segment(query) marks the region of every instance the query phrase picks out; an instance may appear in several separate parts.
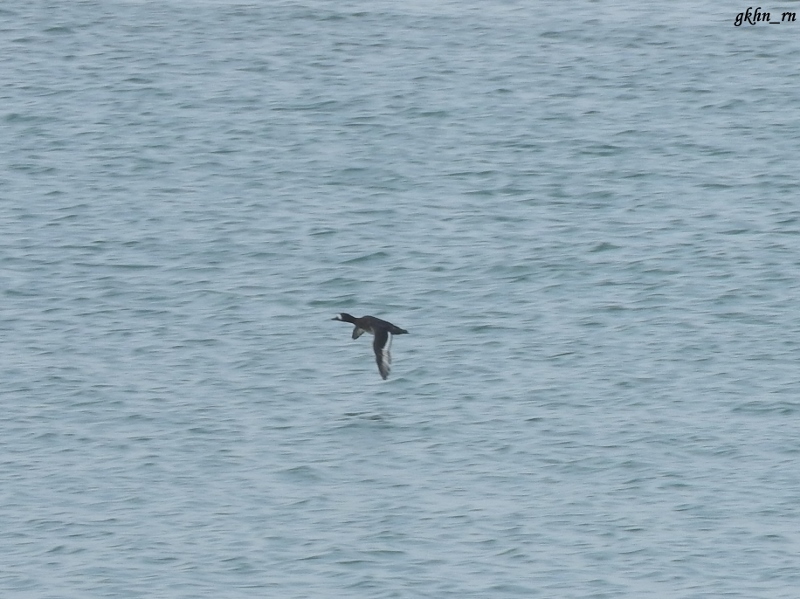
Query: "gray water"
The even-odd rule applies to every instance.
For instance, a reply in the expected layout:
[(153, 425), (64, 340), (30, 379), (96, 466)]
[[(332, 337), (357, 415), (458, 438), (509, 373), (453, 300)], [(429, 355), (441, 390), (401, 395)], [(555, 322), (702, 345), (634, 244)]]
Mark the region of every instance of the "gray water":
[[(5, 3), (0, 9), (0, 372), (0, 596), (17, 598), (486, 597), (605, 598), (678, 597), (796, 598), (800, 592), (800, 331), (799, 24), (733, 26), (741, 6), (679, 1), (660, 8), (601, 3), (315, 1), (250, 3), (105, 1)], [(341, 311), (381, 316), (410, 331), (393, 342), (393, 375), (381, 381), (367, 336), (352, 342), (350, 327), (329, 319)]]

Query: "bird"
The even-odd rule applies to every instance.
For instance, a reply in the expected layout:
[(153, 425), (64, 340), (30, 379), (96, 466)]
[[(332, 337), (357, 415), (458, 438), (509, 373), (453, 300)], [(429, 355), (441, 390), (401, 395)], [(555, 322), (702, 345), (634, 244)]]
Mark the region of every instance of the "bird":
[(374, 335), (373, 347), (379, 372), (382, 378), (386, 380), (390, 372), (391, 357), (390, 350), (393, 335), (405, 334), (409, 332), (389, 322), (369, 315), (357, 318), (347, 313), (340, 313), (332, 319), (353, 324), (355, 328), (352, 333), (352, 340), (358, 339), (365, 332)]

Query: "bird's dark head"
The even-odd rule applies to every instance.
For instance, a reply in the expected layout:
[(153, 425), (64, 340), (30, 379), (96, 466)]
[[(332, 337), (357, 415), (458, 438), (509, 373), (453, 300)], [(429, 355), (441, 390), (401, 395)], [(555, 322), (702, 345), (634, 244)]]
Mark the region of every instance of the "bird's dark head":
[(331, 320), (353, 323), (352, 322), (355, 320), (353, 316), (349, 314), (345, 313), (340, 313)]

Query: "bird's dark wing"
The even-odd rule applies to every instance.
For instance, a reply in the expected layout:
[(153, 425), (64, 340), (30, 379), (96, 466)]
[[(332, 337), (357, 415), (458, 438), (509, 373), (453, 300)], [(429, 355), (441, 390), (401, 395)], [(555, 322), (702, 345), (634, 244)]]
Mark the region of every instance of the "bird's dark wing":
[(365, 331), (357, 326), (353, 329), (352, 335), (352, 339), (354, 340), (359, 338)]
[(392, 336), (386, 329), (379, 329), (375, 334), (373, 346), (379, 371), (383, 379), (387, 378), (391, 369), (391, 356), (390, 351)]

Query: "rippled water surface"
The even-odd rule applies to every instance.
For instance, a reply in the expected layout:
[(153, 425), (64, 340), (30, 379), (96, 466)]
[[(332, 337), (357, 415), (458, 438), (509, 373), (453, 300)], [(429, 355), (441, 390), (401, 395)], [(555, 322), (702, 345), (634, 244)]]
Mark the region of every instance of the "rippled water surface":
[[(799, 77), (800, 24), (733, 26), (739, 8), (679, 1), (664, 9), (612, 3), (444, 2), (133, 2), (8, 3), (0, 8), (0, 294), (0, 594), (5, 597), (281, 597), (796, 598), (800, 584), (800, 323)], [(411, 332), (395, 339), (392, 377), (380, 380), (367, 336), (352, 342), (350, 327), (329, 319), (341, 311), (384, 317)]]

